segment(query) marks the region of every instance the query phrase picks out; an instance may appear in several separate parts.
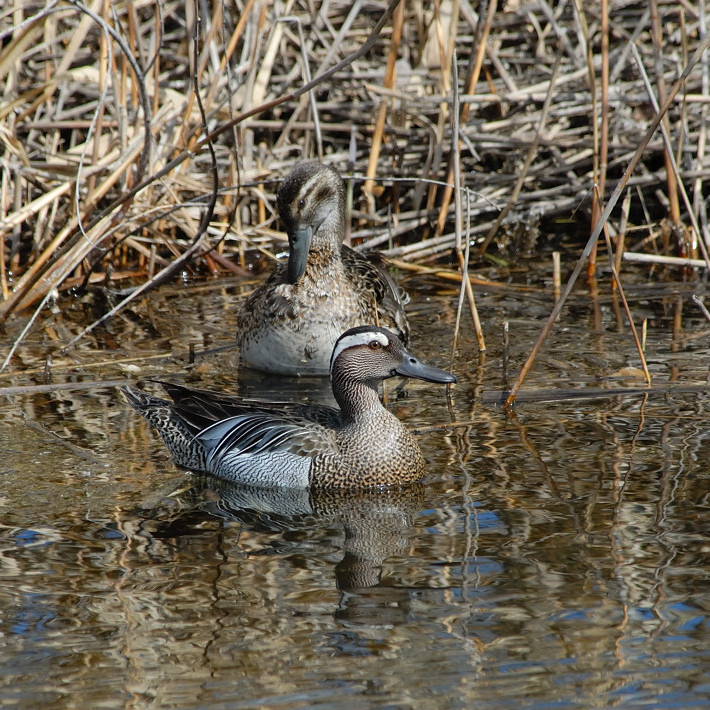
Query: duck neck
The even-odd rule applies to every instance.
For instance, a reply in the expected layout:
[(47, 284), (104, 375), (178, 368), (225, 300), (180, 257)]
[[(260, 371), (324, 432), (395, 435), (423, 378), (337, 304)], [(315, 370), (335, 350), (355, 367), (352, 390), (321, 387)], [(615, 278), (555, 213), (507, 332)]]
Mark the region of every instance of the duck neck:
[(365, 413), (373, 409), (382, 407), (379, 396), (377, 381), (367, 381), (354, 380), (343, 373), (336, 363), (333, 368), (331, 379), (334, 396), (340, 408), (342, 419), (344, 424), (352, 423)]
[(327, 216), (314, 232), (312, 245), (319, 251), (324, 252), (330, 252), (336, 259), (340, 260), (340, 251), (345, 235), (344, 231), (345, 225), (345, 218), (344, 205), (338, 203), (333, 205)]

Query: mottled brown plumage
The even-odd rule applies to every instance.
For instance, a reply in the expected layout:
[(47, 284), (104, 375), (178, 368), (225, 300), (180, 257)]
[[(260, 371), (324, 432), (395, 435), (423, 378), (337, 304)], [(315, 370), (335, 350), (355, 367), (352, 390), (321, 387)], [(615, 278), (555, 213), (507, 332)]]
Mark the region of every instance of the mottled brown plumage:
[(268, 372), (291, 375), (328, 375), (331, 349), (342, 332), (352, 327), (372, 323), (392, 329), (406, 345), (409, 338), (409, 328), (403, 306), (407, 298), (393, 281), (381, 257), (366, 257), (343, 245), (346, 218), (343, 181), (333, 169), (312, 161), (296, 166), (285, 179), (278, 193), (277, 206), (289, 237), (289, 263), (277, 265), (269, 279), (249, 297), (240, 311), (237, 322), (237, 338), (242, 362), (250, 367)]

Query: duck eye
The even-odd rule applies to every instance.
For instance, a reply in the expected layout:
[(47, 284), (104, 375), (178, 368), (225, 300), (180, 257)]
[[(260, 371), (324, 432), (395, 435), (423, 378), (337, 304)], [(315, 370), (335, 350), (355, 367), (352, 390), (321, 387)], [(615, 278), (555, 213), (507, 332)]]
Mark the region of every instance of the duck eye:
[(382, 349), (382, 345), (380, 341), (376, 340), (372, 340), (369, 344), (369, 347), (374, 350)]
[(299, 209), (305, 207), (306, 202), (305, 198), (300, 198), (298, 202)]

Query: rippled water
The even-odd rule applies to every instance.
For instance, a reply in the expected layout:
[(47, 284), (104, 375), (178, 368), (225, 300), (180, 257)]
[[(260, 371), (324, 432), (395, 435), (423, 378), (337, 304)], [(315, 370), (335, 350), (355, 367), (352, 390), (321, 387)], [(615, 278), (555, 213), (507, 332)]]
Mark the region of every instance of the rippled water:
[[(453, 368), (460, 380), (450, 403), (441, 387), (419, 382), (387, 387), (388, 406), (419, 433), (429, 470), (423, 485), (406, 490), (343, 496), (282, 495), (229, 486), (181, 472), (172, 465), (161, 443), (111, 386), (17, 395), (1, 398), (0, 553), (0, 705), (31, 708), (564, 708), (619, 707), (697, 708), (710, 706), (710, 386), (710, 326), (690, 303), (691, 292), (706, 293), (701, 285), (659, 284), (627, 286), (636, 318), (648, 318), (647, 351), (655, 388), (645, 393), (561, 399), (560, 392), (640, 387), (629, 367), (639, 367), (633, 344), (613, 297), (592, 300), (584, 290), (573, 299), (535, 365), (512, 416), (496, 402), (523, 362), (551, 306), (552, 296), (532, 282), (529, 290), (477, 292), (489, 349), (480, 357), (466, 317)], [(78, 350), (51, 358), (53, 383), (169, 376), (202, 386), (239, 388), (252, 395), (328, 400), (329, 394), (317, 385), (250, 378), (238, 383), (233, 348), (202, 357), (202, 351), (231, 345), (239, 286), (228, 282), (199, 288), (164, 288), (84, 341)], [(418, 280), (411, 310), (415, 352), (429, 362), (448, 368), (458, 292)], [(95, 314), (87, 298), (33, 334), (1, 386), (43, 383), (47, 349), (68, 339)], [(504, 320), (510, 323), (508, 358), (502, 350)], [(190, 366), (190, 345), (198, 354)]]

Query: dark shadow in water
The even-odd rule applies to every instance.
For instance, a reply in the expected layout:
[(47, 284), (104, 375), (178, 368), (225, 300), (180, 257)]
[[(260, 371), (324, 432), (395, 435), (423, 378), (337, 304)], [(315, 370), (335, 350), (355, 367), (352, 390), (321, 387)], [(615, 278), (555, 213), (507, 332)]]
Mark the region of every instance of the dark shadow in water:
[(329, 377), (289, 377), (264, 373), (240, 365), (238, 372), (239, 376), (238, 380), (239, 394), (248, 398), (270, 401), (300, 401), (306, 403), (335, 406), (335, 401), (333, 395)]
[(335, 566), (336, 585), (343, 594), (334, 617), (342, 623), (362, 625), (388, 625), (404, 623), (407, 619), (410, 590), (390, 586), (382, 580), (383, 564), (389, 557), (406, 554), (414, 517), (422, 508), (424, 487), (420, 484), (369, 490), (326, 491), (253, 487), (200, 475), (191, 489), (180, 492), (180, 501), (189, 505), (185, 511), (158, 525), (151, 533), (153, 537), (177, 537), (194, 534), (196, 517), (205, 513), (245, 524), (251, 529), (279, 532), (340, 527), (343, 532), (343, 558)]

